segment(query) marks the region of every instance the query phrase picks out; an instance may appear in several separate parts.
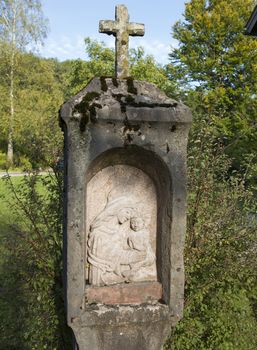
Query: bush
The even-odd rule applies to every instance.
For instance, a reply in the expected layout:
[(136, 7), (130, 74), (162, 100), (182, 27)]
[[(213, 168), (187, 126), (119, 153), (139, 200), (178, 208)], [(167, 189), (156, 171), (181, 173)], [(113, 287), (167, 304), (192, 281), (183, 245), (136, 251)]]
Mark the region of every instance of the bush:
[(66, 319), (64, 309), (64, 296), (62, 271), (62, 176), (56, 172), (55, 175), (49, 175), (45, 177), (34, 174), (26, 175), (17, 187), (10, 178), (6, 178), (6, 183), (12, 194), (10, 201), (10, 207), (18, 217), (15, 225), (9, 226), (2, 238), (4, 255), (1, 262), (0, 277), (1, 288), (4, 292), (0, 301), (0, 313), (6, 316), (2, 320), (0, 328), (0, 336), (1, 340), (0, 349), (11, 350), (50, 350), (71, 350), (71, 334), (66, 324)]
[(6, 154), (0, 151), (0, 168), (1, 170), (5, 170), (7, 165), (7, 158)]
[(26, 156), (20, 156), (19, 159), (17, 166), (23, 170), (21, 171), (28, 171), (32, 170), (32, 166), (29, 160)]
[(178, 324), (173, 336), (167, 344), (167, 349), (180, 350), (253, 350), (257, 348), (256, 287), (257, 261), (256, 222), (249, 221), (249, 213), (257, 213), (254, 193), (245, 183), (245, 176), (234, 171), (231, 166), (232, 162), (225, 154), (224, 148), (218, 140), (214, 138), (211, 127), (211, 122), (199, 114), (191, 131), (189, 151), (188, 177), (189, 181), (188, 208), (188, 225), (185, 252), (186, 281), (185, 290), (185, 308), (184, 317)]

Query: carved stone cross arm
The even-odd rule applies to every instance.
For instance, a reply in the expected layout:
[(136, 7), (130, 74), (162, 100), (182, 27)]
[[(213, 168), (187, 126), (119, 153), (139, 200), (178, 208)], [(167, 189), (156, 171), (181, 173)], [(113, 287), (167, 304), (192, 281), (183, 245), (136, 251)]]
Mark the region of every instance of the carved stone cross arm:
[(128, 54), (129, 40), (129, 36), (143, 36), (145, 31), (144, 24), (134, 23), (129, 23), (129, 18), (128, 11), (125, 5), (117, 5), (116, 10), (115, 21), (109, 20), (103, 20), (99, 22), (99, 33), (105, 33), (109, 35), (113, 35), (116, 37), (115, 50), (115, 70), (117, 78), (125, 78), (129, 76), (129, 63)]
[[(103, 20), (99, 21), (99, 32), (101, 33), (105, 33), (111, 35), (115, 35), (115, 37), (119, 29), (118, 23), (114, 21), (110, 20)], [(143, 24), (131, 22), (127, 24), (127, 29), (128, 35), (133, 36), (144, 36), (145, 32), (145, 25)]]
[(118, 27), (116, 22), (111, 20), (103, 20), (99, 21), (99, 32), (101, 33), (105, 33), (111, 35), (111, 34), (116, 35), (116, 34)]
[(130, 36), (144, 36), (145, 32), (145, 28), (144, 24), (136, 23), (131, 22), (131, 23), (128, 24), (128, 32)]

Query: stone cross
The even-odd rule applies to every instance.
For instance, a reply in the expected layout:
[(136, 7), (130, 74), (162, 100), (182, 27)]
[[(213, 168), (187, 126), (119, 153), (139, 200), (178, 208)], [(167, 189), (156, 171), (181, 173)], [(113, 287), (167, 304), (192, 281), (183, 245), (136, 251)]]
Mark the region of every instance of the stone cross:
[(99, 23), (99, 33), (105, 33), (109, 35), (113, 35), (116, 37), (116, 41), (115, 45), (116, 49), (115, 58), (115, 67), (116, 77), (121, 79), (125, 78), (129, 76), (129, 63), (128, 56), (129, 36), (143, 36), (145, 32), (144, 24), (134, 23), (129, 23), (129, 18), (128, 11), (125, 5), (117, 5), (115, 9), (115, 21), (109, 20), (101, 20)]

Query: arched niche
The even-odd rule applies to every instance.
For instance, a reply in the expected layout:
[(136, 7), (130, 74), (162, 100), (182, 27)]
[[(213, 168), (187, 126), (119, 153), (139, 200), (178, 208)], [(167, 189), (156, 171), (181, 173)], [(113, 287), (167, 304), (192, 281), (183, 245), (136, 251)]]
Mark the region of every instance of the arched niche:
[[(153, 152), (149, 151), (137, 146), (132, 146), (125, 148), (114, 148), (103, 153), (92, 161), (86, 174), (85, 189), (86, 210), (85, 215), (85, 261), (90, 260), (88, 246), (91, 224), (95, 227), (99, 226), (99, 221), (107, 217), (109, 208), (115, 208), (115, 200), (122, 207), (132, 207), (136, 210), (146, 223), (145, 227), (149, 234), (149, 240), (151, 248), (155, 255), (156, 259), (156, 270), (155, 274), (145, 275), (145, 281), (158, 281), (162, 284), (164, 302), (169, 292), (169, 280), (170, 262), (168, 250), (171, 241), (172, 207), (172, 185), (171, 176), (167, 166), (162, 159)], [(86, 277), (86, 284), (100, 284), (97, 275), (93, 281), (90, 271), (89, 264), (87, 264)], [(132, 201), (135, 205), (127, 204)], [(139, 233), (146, 234), (138, 230)], [(108, 200), (110, 204), (108, 208)], [(136, 235), (136, 232), (131, 232)]]

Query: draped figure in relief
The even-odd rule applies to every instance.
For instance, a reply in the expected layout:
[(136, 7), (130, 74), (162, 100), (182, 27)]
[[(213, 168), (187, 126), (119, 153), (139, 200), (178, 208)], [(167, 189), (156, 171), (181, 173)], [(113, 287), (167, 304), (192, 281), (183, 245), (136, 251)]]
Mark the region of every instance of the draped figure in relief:
[[(155, 256), (152, 250), (149, 239), (149, 233), (145, 227), (143, 219), (140, 218), (137, 207), (138, 206), (134, 198), (127, 196), (122, 196), (108, 201), (105, 207), (99, 215), (95, 218), (91, 224), (88, 236), (87, 251), (89, 266), (89, 283), (93, 285), (107, 285), (128, 282), (154, 279), (156, 275), (155, 262)], [(151, 270), (143, 271), (145, 266), (151, 266)]]

